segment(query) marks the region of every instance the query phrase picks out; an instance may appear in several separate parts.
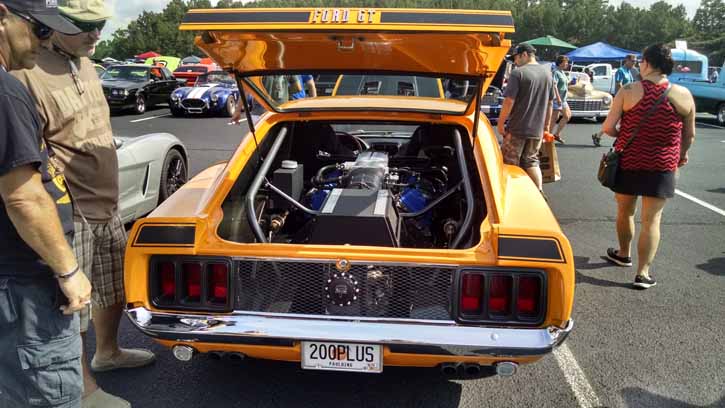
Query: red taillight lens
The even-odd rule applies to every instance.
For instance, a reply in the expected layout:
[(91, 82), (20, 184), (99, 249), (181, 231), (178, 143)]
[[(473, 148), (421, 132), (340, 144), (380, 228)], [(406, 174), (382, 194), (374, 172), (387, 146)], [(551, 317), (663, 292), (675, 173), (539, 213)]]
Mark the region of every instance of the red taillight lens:
[(160, 282), (161, 296), (167, 299), (174, 299), (176, 287), (175, 268), (173, 262), (160, 262), (158, 266)]
[(493, 276), (490, 280), (488, 310), (490, 314), (501, 315), (510, 315), (511, 301), (512, 294), (513, 278), (509, 276)]
[(182, 263), (182, 272), (184, 285), (186, 289), (186, 300), (189, 301), (196, 302), (200, 301), (201, 295), (201, 278), (202, 266), (198, 263)]
[(469, 314), (480, 313), (481, 309), (483, 294), (483, 287), (484, 283), (483, 279), (483, 275), (469, 274), (463, 276), (462, 280), (461, 295), (461, 312)]
[(208, 269), (209, 284), (208, 286), (209, 290), (208, 296), (209, 302), (227, 304), (228, 286), (228, 266), (225, 264), (209, 264)]
[(541, 281), (538, 277), (521, 277), (519, 280), (519, 287), (517, 301), (517, 308), (520, 315), (530, 316), (533, 317), (538, 316), (539, 312)]

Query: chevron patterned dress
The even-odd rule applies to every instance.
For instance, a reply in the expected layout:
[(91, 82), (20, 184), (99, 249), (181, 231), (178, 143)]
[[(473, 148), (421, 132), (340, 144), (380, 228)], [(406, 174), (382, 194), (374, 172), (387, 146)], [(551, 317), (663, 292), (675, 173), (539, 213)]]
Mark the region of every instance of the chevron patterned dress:
[[(682, 130), (683, 126), (682, 118), (669, 101), (665, 101), (657, 107), (655, 112), (643, 123), (636, 138), (626, 149), (622, 157), (614, 191), (621, 194), (667, 198), (673, 197), (675, 186), (675, 175), (680, 156)], [(641, 100), (629, 111), (624, 112), (620, 125), (620, 132), (614, 146), (616, 150), (622, 150), (643, 117), (660, 97), (667, 87), (667, 83), (655, 84), (649, 81), (643, 81), (644, 94)]]

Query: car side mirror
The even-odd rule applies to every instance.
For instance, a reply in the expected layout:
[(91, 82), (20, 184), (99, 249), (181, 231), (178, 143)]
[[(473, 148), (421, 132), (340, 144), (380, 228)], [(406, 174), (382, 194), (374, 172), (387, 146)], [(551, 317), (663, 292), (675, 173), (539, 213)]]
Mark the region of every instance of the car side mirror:
[(123, 146), (124, 142), (120, 139), (114, 137), (113, 139), (115, 148), (118, 150), (119, 149)]

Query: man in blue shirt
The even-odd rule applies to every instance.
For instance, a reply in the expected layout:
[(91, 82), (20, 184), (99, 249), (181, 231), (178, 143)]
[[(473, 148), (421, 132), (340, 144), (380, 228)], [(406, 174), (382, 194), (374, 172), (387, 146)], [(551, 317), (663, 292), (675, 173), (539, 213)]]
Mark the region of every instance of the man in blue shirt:
[[(290, 100), (302, 99), (308, 96), (311, 97), (317, 97), (316, 86), (312, 75), (294, 75), (289, 77), (290, 93)], [(309, 94), (305, 92), (305, 88), (309, 89)]]
[(630, 83), (634, 82), (634, 78), (632, 70), (636, 62), (636, 57), (631, 54), (627, 55), (622, 66), (616, 71), (615, 76), (615, 96), (621, 87), (622, 87)]

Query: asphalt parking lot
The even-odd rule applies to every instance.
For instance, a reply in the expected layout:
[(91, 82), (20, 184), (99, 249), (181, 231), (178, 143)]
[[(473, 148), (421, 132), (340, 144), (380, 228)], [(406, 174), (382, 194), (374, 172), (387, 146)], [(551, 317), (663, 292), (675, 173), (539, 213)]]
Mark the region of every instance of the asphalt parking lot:
[[(689, 164), (680, 172), (677, 195), (665, 207), (660, 248), (652, 270), (659, 285), (645, 292), (630, 289), (634, 269), (610, 266), (602, 257), (607, 247), (616, 245), (613, 194), (598, 185), (594, 176), (599, 157), (611, 146), (610, 140), (598, 148), (592, 146), (590, 136), (600, 125), (583, 120), (569, 126), (565, 133), (567, 144), (557, 146), (563, 180), (544, 186), (552, 208), (575, 250), (577, 290), (573, 315), (575, 327), (565, 346), (536, 364), (522, 367), (512, 378), (447, 379), (436, 370), (387, 368), (379, 375), (301, 371), (298, 364), (246, 360), (238, 361), (197, 358), (186, 364), (176, 360), (168, 350), (153, 343), (124, 320), (120, 337), (123, 346), (148, 347), (157, 353), (158, 360), (152, 367), (99, 374), (98, 380), (103, 389), (128, 399), (136, 407), (571, 407), (725, 407), (725, 129), (715, 126), (711, 117), (701, 117)], [(190, 174), (195, 174), (212, 163), (227, 159), (248, 128), (227, 125), (227, 118), (172, 118), (167, 108), (158, 108), (140, 116), (115, 116), (112, 121), (116, 136), (135, 136), (157, 132), (173, 133), (185, 143), (190, 153)]]

